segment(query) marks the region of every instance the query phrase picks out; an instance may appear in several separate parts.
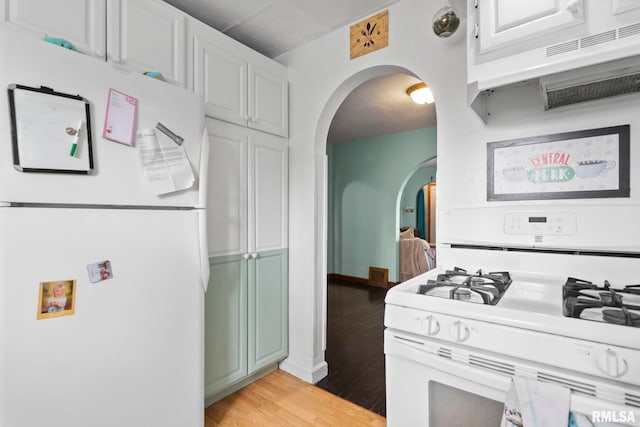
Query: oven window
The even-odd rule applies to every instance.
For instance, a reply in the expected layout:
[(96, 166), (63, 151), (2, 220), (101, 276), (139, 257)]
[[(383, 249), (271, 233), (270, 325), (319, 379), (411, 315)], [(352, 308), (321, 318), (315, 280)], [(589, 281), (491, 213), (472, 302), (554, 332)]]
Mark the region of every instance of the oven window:
[(429, 381), (429, 427), (495, 427), (500, 425), (504, 404), (500, 402), (480, 396), (433, 381)]

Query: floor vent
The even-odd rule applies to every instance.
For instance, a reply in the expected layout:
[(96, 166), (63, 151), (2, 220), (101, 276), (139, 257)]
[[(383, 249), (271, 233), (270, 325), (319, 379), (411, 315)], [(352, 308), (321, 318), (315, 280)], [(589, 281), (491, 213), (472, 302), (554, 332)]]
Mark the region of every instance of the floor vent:
[(625, 393), (625, 405), (632, 406), (640, 408), (640, 395), (634, 395), (629, 393)]
[(501, 374), (505, 374), (511, 376), (515, 375), (515, 366), (510, 364), (493, 360), (486, 358), (480, 357), (476, 355), (469, 355), (469, 364), (473, 366), (493, 371)]
[(552, 46), (546, 48), (546, 56), (549, 57), (556, 55), (565, 53), (579, 49), (579, 43), (577, 39)]
[(581, 382), (559, 376), (547, 373), (542, 372), (538, 372), (537, 379), (543, 382), (552, 383), (569, 388), (574, 392), (576, 392), (595, 397), (596, 395), (596, 386), (593, 384)]
[(387, 268), (373, 267), (369, 267), (369, 274), (368, 281), (369, 285), (378, 287), (387, 288), (388, 286), (388, 275), (389, 271)]
[(616, 30), (611, 30), (606, 32), (590, 36), (580, 39), (580, 47), (583, 48), (589, 47), (604, 43), (609, 42), (616, 40)]
[(623, 27), (618, 28), (618, 36), (619, 38), (623, 38), (633, 36), (639, 34), (640, 34), (640, 23), (635, 24)]

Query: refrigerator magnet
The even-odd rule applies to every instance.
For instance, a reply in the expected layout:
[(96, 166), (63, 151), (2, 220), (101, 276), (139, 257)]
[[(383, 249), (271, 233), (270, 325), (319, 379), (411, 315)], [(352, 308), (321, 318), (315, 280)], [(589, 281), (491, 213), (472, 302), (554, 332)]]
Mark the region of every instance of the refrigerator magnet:
[(127, 145), (132, 146), (133, 144), (135, 129), (135, 124), (138, 102), (136, 98), (125, 94), (114, 89), (110, 89), (108, 97), (106, 113), (102, 136), (106, 139)]
[(38, 308), (37, 319), (42, 319), (73, 315), (75, 310), (76, 284), (76, 280), (61, 280), (57, 281), (41, 282), (39, 288)]
[(106, 280), (113, 278), (113, 274), (110, 261), (107, 260), (87, 265), (90, 283), (94, 283)]

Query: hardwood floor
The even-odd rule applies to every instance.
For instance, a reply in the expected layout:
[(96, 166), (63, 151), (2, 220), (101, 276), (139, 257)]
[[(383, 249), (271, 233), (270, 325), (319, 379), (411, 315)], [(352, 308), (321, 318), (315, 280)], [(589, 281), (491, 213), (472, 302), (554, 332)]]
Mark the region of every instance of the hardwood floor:
[(297, 427), (308, 426), (364, 426), (381, 427), (387, 425), (384, 418), (299, 379), (281, 370), (277, 370), (209, 407), (205, 411), (205, 427), (224, 426), (259, 426), (263, 427), (276, 426), (293, 426)]
[(386, 414), (384, 353), (384, 299), (387, 289), (333, 280), (328, 282), (327, 348), (325, 357), (329, 367), (329, 374), (317, 384), (317, 386), (349, 401), (383, 416)]

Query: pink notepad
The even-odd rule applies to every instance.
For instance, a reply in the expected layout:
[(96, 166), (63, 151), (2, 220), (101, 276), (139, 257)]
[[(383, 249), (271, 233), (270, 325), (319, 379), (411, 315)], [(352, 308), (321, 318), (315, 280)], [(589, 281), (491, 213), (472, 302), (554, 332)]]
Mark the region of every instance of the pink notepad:
[(135, 129), (135, 121), (138, 103), (137, 99), (111, 88), (109, 94), (106, 113), (103, 130), (103, 138), (130, 146), (133, 145)]

